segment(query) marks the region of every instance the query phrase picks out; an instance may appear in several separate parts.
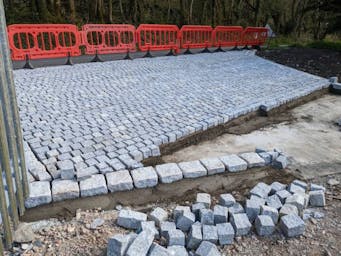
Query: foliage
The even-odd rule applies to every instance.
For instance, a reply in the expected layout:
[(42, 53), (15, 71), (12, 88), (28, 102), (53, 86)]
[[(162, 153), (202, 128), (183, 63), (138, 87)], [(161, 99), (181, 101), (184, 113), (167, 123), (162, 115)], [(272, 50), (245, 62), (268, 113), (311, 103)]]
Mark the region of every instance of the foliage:
[(79, 25), (87, 23), (128, 23), (136, 25), (144, 23), (176, 24), (180, 26), (185, 24), (230, 25), (253, 26), (263, 26), (269, 23), (277, 35), (296, 39), (307, 37), (322, 41), (329, 33), (340, 33), (341, 27), (341, 0), (335, 0), (76, 0), (4, 0), (5, 4), (8, 24), (19, 23), (73, 23)]

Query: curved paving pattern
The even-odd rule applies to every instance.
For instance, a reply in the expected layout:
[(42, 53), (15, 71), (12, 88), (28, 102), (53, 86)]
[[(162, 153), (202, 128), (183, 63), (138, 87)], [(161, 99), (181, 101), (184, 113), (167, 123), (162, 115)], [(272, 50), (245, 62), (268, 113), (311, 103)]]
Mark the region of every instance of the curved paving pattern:
[[(175, 141), (196, 131), (201, 131), (257, 109), (262, 104), (272, 108), (330, 85), (328, 80), (277, 64), (258, 57), (251, 51), (221, 53), (189, 55), (99, 63), (94, 63), (14, 71), (24, 137), (33, 153), (43, 165), (33, 164), (30, 170), (34, 180), (71, 179), (75, 176), (78, 181), (86, 179), (97, 173), (103, 174), (110, 172), (141, 167), (140, 160), (160, 154), (159, 145)], [(49, 173), (43, 173), (45, 167)]]

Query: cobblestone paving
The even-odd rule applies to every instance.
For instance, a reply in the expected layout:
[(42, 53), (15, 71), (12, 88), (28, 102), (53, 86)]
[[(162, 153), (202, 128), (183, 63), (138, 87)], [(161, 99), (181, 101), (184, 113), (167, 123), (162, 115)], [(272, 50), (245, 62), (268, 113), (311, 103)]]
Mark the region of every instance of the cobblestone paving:
[(175, 141), (196, 131), (201, 131), (257, 109), (263, 104), (271, 109), (288, 101), (308, 94), (329, 85), (327, 80), (259, 58), (250, 51), (190, 55), (98, 63), (94, 63), (14, 71), (24, 137), (34, 154), (44, 165), (51, 176), (33, 174), (34, 180), (50, 180), (62, 177), (72, 177), (72, 170), (79, 181), (97, 173), (104, 173), (141, 167), (141, 159), (159, 155), (159, 145)]

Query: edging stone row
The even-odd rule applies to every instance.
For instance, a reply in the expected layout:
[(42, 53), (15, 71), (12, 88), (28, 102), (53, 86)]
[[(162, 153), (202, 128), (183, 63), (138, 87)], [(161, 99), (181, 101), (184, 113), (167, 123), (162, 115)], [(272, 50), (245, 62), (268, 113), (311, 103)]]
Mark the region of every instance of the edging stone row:
[(238, 155), (234, 154), (218, 157), (200, 159), (200, 160), (178, 163), (169, 163), (158, 165), (154, 167), (142, 167), (131, 170), (121, 170), (104, 174), (91, 174), (87, 177), (79, 181), (75, 179), (69, 180), (58, 179), (51, 181), (35, 181), (30, 183), (30, 195), (25, 204), (27, 208), (30, 208), (45, 204), (81, 197), (86, 197), (122, 191), (131, 190), (135, 188), (148, 188), (157, 186), (158, 183), (172, 183), (182, 179), (195, 178), (226, 172), (238, 172), (247, 170), (248, 168), (259, 167), (272, 164), (275, 168), (281, 169), (285, 168), (288, 163), (287, 157), (279, 150), (268, 151), (261, 149), (256, 149), (256, 152), (243, 153)]

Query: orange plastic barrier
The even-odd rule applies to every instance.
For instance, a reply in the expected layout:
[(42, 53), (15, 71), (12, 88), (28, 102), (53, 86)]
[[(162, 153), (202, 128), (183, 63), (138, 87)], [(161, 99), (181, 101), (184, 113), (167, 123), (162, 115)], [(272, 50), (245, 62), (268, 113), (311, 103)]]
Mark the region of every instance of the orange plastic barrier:
[(142, 24), (137, 28), (136, 32), (138, 47), (141, 51), (148, 51), (169, 50), (173, 50), (177, 53), (179, 50), (178, 38), (179, 34), (179, 28), (175, 25), (170, 25), (148, 24)]
[(242, 44), (244, 45), (255, 46), (259, 46), (265, 43), (267, 38), (268, 29), (264, 27), (248, 27), (244, 30), (243, 35)]
[(87, 24), (82, 27), (82, 44), (86, 46), (86, 54), (95, 54), (96, 52), (100, 54), (119, 53), (123, 53), (128, 51), (132, 52), (136, 51), (135, 27), (133, 25), (129, 25), (113, 24), (115, 25), (107, 24)]
[(239, 26), (217, 26), (213, 31), (213, 45), (216, 47), (224, 47), (237, 46), (241, 44), (242, 40), (243, 31), (243, 27)]
[(180, 33), (181, 44), (181, 48), (185, 49), (198, 48), (204, 48), (212, 46), (212, 34), (213, 30), (211, 26), (188, 25), (187, 25), (186, 25), (181, 28)]
[(79, 56), (81, 52), (79, 48), (80, 44), (80, 37), (76, 26), (67, 24), (26, 24), (22, 25), (12, 25), (8, 26), (8, 31), (9, 43), (13, 60), (24, 60), (27, 55), (29, 59), (51, 58), (71, 56)]

